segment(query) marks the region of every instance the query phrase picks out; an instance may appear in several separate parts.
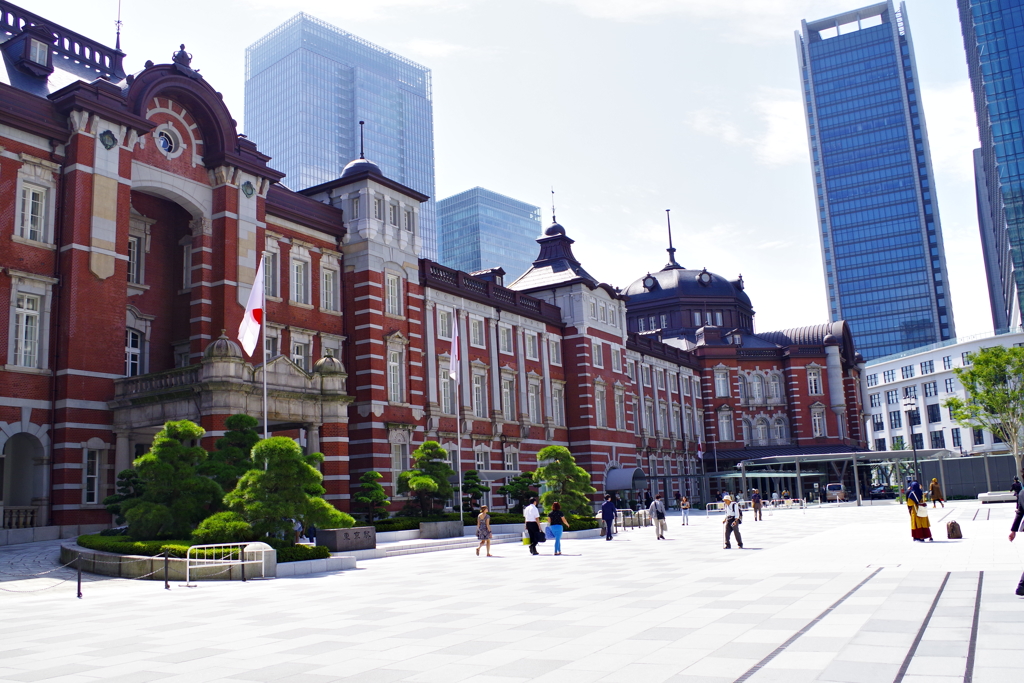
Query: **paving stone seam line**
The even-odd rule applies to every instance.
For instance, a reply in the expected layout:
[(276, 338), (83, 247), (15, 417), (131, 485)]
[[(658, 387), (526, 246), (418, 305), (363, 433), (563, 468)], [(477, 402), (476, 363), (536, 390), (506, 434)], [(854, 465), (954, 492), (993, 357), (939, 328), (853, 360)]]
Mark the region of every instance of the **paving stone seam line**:
[(819, 622), (827, 616), (835, 609), (878, 574), (882, 571), (883, 567), (879, 567), (867, 577), (792, 636), (734, 681), (734, 683), (743, 683), (760, 670)]
[(943, 592), (949, 579), (951, 572), (947, 572), (920, 627), (911, 647), (894, 679), (893, 683), (901, 683), (905, 676), (914, 657)]
[(979, 571), (978, 583), (973, 620), (968, 652), (965, 674), (963, 679), (964, 683), (973, 683), (973, 671), (975, 662), (980, 616), (980, 609), (982, 597), (983, 581), (984, 571)]

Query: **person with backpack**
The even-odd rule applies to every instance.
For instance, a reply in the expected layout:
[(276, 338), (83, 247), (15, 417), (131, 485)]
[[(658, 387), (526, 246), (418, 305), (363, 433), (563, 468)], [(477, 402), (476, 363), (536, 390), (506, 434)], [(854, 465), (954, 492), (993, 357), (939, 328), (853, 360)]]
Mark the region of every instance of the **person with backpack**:
[(731, 549), (730, 536), (734, 534), (737, 545), (741, 549), (743, 548), (742, 539), (739, 529), (739, 525), (742, 520), (742, 511), (738, 502), (733, 501), (727, 493), (723, 499), (725, 506), (726, 519), (723, 522), (725, 526), (725, 539), (724, 549)]
[(753, 489), (751, 497), (752, 506), (755, 521), (763, 521), (762, 514), (762, 500), (758, 489)]
[[(1022, 522), (1024, 519), (1024, 492), (1018, 492), (1015, 515), (1009, 536), (1011, 543), (1015, 539), (1017, 531), (1021, 530)], [(1024, 576), (1023, 574), (1015, 591), (1015, 595), (1024, 597)]]
[(649, 509), (649, 513), (655, 529), (657, 540), (665, 540), (664, 534), (667, 529), (666, 510), (664, 503), (662, 500), (662, 494), (658, 493), (650, 504)]

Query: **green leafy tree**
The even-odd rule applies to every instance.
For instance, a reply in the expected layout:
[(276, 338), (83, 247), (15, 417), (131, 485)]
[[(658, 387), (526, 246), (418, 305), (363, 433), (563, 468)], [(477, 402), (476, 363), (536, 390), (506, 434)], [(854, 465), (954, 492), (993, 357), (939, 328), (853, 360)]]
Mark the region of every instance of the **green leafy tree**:
[(247, 542), (254, 540), (256, 537), (251, 525), (238, 513), (231, 511), (223, 511), (214, 514), (202, 521), (192, 535), (192, 540), (197, 543), (202, 544)]
[(196, 442), (205, 433), (204, 429), (190, 420), (167, 422), (164, 427), (155, 437), (150, 451), (134, 461), (141, 495), (121, 502), (120, 509), (128, 524), (128, 534), (137, 540), (169, 538), (188, 538), (194, 528), (218, 506), (223, 496), (222, 488), (210, 478), (198, 474), (197, 470), (208, 457), (207, 451), (198, 446), (186, 446), (184, 442)]
[(1022, 468), (1021, 444), (1024, 439), (1024, 348), (997, 346), (966, 354), (968, 365), (953, 370), (965, 390), (966, 398), (952, 397), (943, 402), (959, 425), (970, 428), (984, 428), (999, 436), (1010, 446), (1019, 473)]
[(199, 467), (199, 472), (214, 479), (226, 492), (232, 490), (241, 476), (253, 467), (251, 456), (252, 448), (260, 439), (257, 429), (259, 423), (257, 419), (245, 414), (235, 414), (226, 419), (227, 432), (214, 443), (217, 450), (210, 453), (208, 460)]
[(386, 518), (388, 514), (387, 506), (390, 501), (383, 487), (377, 481), (383, 477), (378, 471), (367, 471), (360, 478), (360, 489), (353, 497), (353, 501), (366, 508), (368, 521), (372, 523), (375, 518)]
[(116, 480), (116, 493), (105, 498), (103, 502), (108, 512), (115, 517), (115, 522), (119, 525), (126, 521), (122, 511), (122, 504), (129, 500), (141, 497), (144, 489), (137, 470), (127, 469), (119, 473)]
[(480, 498), (490, 490), (490, 486), (484, 484), (479, 477), (479, 472), (474, 469), (465, 472), (463, 476), (462, 489), (464, 505), (463, 506), (463, 511), (473, 513), (478, 507)]
[(559, 502), (565, 512), (573, 514), (591, 516), (594, 510), (586, 494), (596, 493), (596, 489), (590, 484), (590, 476), (585, 470), (577, 465), (569, 449), (561, 446), (547, 446), (537, 454), (539, 466), (535, 472), (536, 480), (543, 483), (548, 489), (541, 495), (541, 503), (545, 509), (550, 509), (553, 502)]
[(324, 459), (321, 453), (304, 455), (296, 441), (287, 437), (272, 437), (258, 442), (251, 452), (255, 468), (242, 475), (233, 491), (225, 496), (224, 501), (231, 510), (241, 515), (251, 526), (257, 537), (265, 535), (282, 536), (286, 539), (292, 539), (293, 520), (298, 520), (305, 525), (312, 524), (320, 528), (347, 528), (354, 525), (354, 518), (330, 505), (323, 497), (326, 491), (322, 485), (322, 474), (313, 466)]
[(525, 506), (530, 498), (536, 495), (536, 487), (537, 485), (532, 472), (527, 471), (510, 479), (506, 484), (497, 489), (498, 494), (516, 502), (511, 512), (521, 514)]
[(447, 478), (456, 473), (447, 463), (447, 451), (435, 441), (426, 441), (412, 454), (413, 469), (400, 473), (397, 490), (399, 494), (408, 493), (417, 499), (423, 516), (431, 516), (437, 503), (452, 497), (453, 489)]

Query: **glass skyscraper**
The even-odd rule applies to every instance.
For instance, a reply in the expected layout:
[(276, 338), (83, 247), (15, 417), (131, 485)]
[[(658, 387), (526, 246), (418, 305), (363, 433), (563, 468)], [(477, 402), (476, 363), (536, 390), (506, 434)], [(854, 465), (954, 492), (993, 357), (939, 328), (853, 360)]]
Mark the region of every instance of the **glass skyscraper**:
[(979, 220), (994, 326), (997, 330), (1021, 325), (1021, 298), (1024, 294), (1024, 148), (1022, 113), (1024, 106), (1024, 9), (1022, 0), (958, 0), (962, 28), (982, 147), (974, 153)]
[(859, 349), (867, 360), (956, 337), (929, 148), (906, 9), (888, 1), (819, 20), (802, 22), (802, 30), (796, 34), (822, 252), (831, 319), (849, 321)]
[(541, 233), (540, 208), (480, 187), (476, 187), (439, 201), (437, 207), (440, 260), (446, 266), (469, 272), (473, 272), (494, 267), (502, 267), (506, 273), (505, 282), (512, 282), (531, 267), (538, 254), (537, 237)]
[(296, 191), (337, 179), (345, 165), (360, 155), (359, 121), (365, 121), (365, 155), (388, 177), (432, 198), (419, 211), (424, 258), (437, 259), (434, 193), (434, 157), (431, 70), (302, 12), (246, 49), (245, 128), (247, 135), (259, 143), (260, 150), (272, 156), (271, 166), (287, 174), (282, 183)]

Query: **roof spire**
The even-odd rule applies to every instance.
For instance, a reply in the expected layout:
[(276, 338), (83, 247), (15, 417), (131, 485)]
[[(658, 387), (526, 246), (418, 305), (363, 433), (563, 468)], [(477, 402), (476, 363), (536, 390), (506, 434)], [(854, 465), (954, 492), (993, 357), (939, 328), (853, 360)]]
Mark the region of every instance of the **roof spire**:
[(363, 136), (364, 125), (365, 121), (359, 121), (360, 131), (360, 159), (365, 159), (364, 152), (364, 134)]
[(118, 0), (118, 10), (117, 19), (115, 23), (116, 29), (116, 40), (115, 49), (121, 52), (120, 39), (121, 28), (123, 24), (121, 20), (121, 0)]
[(555, 192), (552, 185), (551, 191), (552, 213), (552, 224), (557, 223), (556, 217), (555, 202)]
[(673, 245), (672, 236), (670, 214), (670, 209), (666, 209), (666, 214), (668, 233), (668, 239), (669, 245), (667, 250), (669, 255), (669, 261), (662, 270), (677, 269), (683, 268), (676, 262), (675, 255), (676, 250)]

